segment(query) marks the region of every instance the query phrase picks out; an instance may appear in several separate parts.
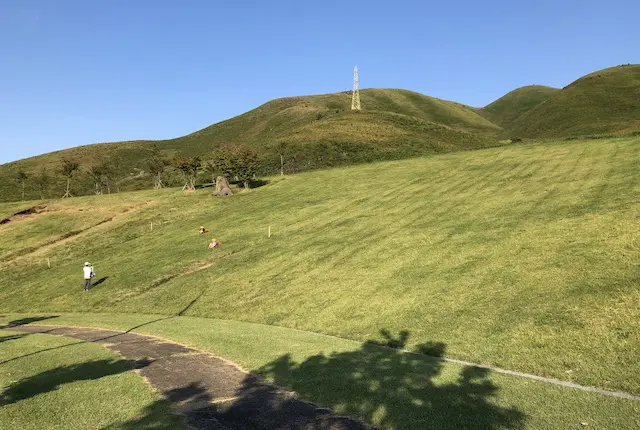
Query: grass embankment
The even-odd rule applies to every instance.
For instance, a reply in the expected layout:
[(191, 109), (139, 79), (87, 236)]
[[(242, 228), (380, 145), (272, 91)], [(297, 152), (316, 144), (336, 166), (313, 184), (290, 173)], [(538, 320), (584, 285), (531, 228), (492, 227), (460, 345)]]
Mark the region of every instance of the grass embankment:
[[(21, 198), (21, 187), (15, 181), (18, 170), (22, 168), (33, 175), (27, 182), (26, 195), (33, 199), (40, 195), (33, 177), (45, 167), (53, 177), (46, 196), (62, 196), (65, 180), (55, 173), (64, 157), (77, 160), (86, 170), (72, 181), (75, 194), (92, 194), (95, 183), (85, 171), (106, 158), (117, 172), (115, 176), (124, 190), (151, 188), (152, 178), (144, 172), (155, 148), (168, 157), (179, 155), (210, 157), (212, 150), (222, 144), (235, 143), (255, 147), (262, 155), (262, 172), (275, 173), (280, 171), (280, 154), (284, 155), (285, 171), (290, 172), (383, 160), (399, 159), (437, 153), (479, 148), (498, 145), (492, 136), (501, 129), (467, 106), (426, 96), (406, 90), (386, 89), (368, 89), (361, 92), (363, 112), (350, 111), (351, 95), (346, 93), (284, 98), (269, 102), (251, 111), (180, 138), (154, 142), (146, 141), (120, 142), (83, 146), (41, 155), (0, 166), (0, 200), (17, 200)], [(172, 186), (182, 186), (180, 175), (174, 172), (165, 176)], [(202, 180), (211, 180), (208, 174), (202, 176)]]
[(136, 363), (121, 358), (99, 345), (88, 343), (79, 343), (74, 339), (35, 334), (2, 331), (0, 335), (0, 428), (9, 429), (106, 429), (131, 429), (138, 428), (171, 429), (182, 428), (181, 421), (170, 413), (168, 405), (148, 385), (141, 377), (131, 371)]
[[(311, 173), (275, 179), (270, 185), (225, 199), (213, 199), (206, 190), (188, 196), (174, 190), (69, 200), (59, 205), (111, 206), (114, 199), (155, 201), (134, 213), (124, 215), (73, 241), (0, 263), (0, 310), (18, 312), (118, 312), (192, 315), (263, 323), (326, 333), (361, 341), (376, 336), (381, 329), (410, 332), (408, 349), (425, 342), (444, 342), (450, 356), (602, 387), (640, 393), (640, 340), (638, 294), (640, 250), (638, 227), (640, 185), (637, 164), (640, 148), (637, 138), (509, 147)], [(86, 259), (94, 263), (101, 284), (88, 294), (81, 293), (81, 265)], [(212, 235), (224, 243), (222, 248), (211, 251), (205, 246)], [(212, 231), (208, 238), (196, 234), (201, 223)], [(2, 236), (18, 225), (0, 226)], [(45, 258), (51, 258), (52, 268), (47, 270)]]
[[(134, 200), (123, 201), (119, 198), (105, 196), (103, 205), (96, 207), (90, 206), (89, 202), (74, 201), (73, 204), (66, 204), (60, 201), (43, 201), (32, 207), (32, 203), (8, 205), (0, 217), (10, 220), (4, 227), (0, 226), (3, 240), (0, 244), (0, 261), (7, 260), (38, 250), (43, 251), (46, 247), (76, 236), (114, 220), (120, 215), (133, 211), (146, 204), (146, 199), (138, 202)], [(10, 215), (20, 211), (31, 208), (38, 209), (33, 213), (15, 216)]]
[[(559, 429), (587, 427), (602, 429), (632, 429), (640, 425), (640, 402), (609, 397), (438, 361), (426, 356), (403, 353), (393, 349), (279, 327), (190, 317), (165, 317), (148, 315), (70, 314), (38, 321), (34, 324), (74, 325), (128, 330), (158, 336), (211, 352), (240, 364), (246, 369), (261, 373), (268, 379), (295, 390), (305, 399), (344, 414), (359, 417), (388, 429), (436, 428), (441, 429), (484, 428)], [(5, 315), (0, 322), (24, 318), (24, 315)], [(427, 345), (433, 351), (446, 352), (441, 345)], [(393, 333), (394, 341), (401, 346), (403, 337)]]

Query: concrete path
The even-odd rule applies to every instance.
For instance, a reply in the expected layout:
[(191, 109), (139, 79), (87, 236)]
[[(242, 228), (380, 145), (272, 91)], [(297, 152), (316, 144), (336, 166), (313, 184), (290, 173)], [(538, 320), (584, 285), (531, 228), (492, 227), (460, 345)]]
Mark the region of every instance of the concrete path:
[(295, 393), (264, 382), (254, 375), (246, 373), (234, 365), (213, 355), (150, 336), (109, 330), (68, 327), (24, 325), (2, 328), (11, 331), (65, 336), (100, 344), (130, 360), (138, 360), (141, 364), (135, 371), (145, 377), (184, 417), (187, 425), (195, 429), (237, 430), (242, 429), (360, 430), (373, 428), (353, 419), (331, 415), (330, 411), (298, 399)]

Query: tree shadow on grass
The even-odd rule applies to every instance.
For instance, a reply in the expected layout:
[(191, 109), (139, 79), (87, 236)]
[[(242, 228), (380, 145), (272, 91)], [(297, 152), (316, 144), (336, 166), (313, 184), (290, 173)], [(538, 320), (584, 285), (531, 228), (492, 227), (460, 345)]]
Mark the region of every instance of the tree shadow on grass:
[(62, 385), (78, 381), (96, 380), (106, 376), (122, 373), (130, 370), (145, 367), (151, 363), (147, 360), (99, 360), (78, 364), (58, 367), (21, 380), (14, 383), (4, 390), (0, 395), (0, 406), (8, 405), (45, 393), (57, 390)]
[(214, 416), (215, 408), (211, 403), (212, 397), (201, 385), (191, 384), (184, 387), (173, 389), (163, 393), (163, 399), (154, 402), (146, 407), (141, 415), (125, 423), (107, 426), (103, 430), (115, 430), (162, 429), (171, 430), (178, 428), (181, 418), (177, 416), (168, 417), (170, 403), (178, 405), (177, 409), (185, 416), (185, 422), (190, 428), (201, 429), (225, 429)]
[(8, 341), (20, 339), (27, 336), (27, 334), (10, 334), (5, 335), (0, 335), (0, 343), (6, 342)]
[[(54, 347), (46, 348), (19, 356), (0, 361), (0, 365), (4, 364), (53, 350), (57, 350), (89, 342), (96, 343), (110, 339), (115, 338), (124, 334), (132, 332), (137, 329), (157, 322), (173, 318), (176, 316), (170, 315), (146, 322), (130, 328), (124, 332), (115, 331), (115, 334), (109, 334), (103, 337), (95, 339), (87, 340), (82, 339), (76, 342)], [(0, 329), (11, 329), (12, 327), (16, 327), (20, 325), (51, 318), (56, 318), (56, 316), (50, 317), (41, 317), (27, 318), (18, 321), (27, 321), (26, 323), (22, 323), (11, 326), (11, 325), (0, 327)], [(36, 334), (45, 334), (53, 332), (57, 329), (51, 328), (50, 330), (44, 331), (37, 331)], [(15, 323), (14, 322), (8, 323), (10, 324)], [(62, 335), (66, 335), (63, 332)]]
[[(312, 356), (301, 362), (295, 362), (287, 353), (259, 369), (259, 375), (251, 374), (245, 376), (232, 399), (214, 399), (204, 386), (197, 383), (163, 392), (164, 398), (148, 406), (140, 417), (112, 428), (127, 429), (150, 428), (166, 429), (171, 428), (162, 418), (169, 402), (181, 412), (189, 427), (199, 429), (315, 429), (365, 430), (370, 427), (346, 416), (357, 417), (385, 428), (404, 429), (522, 429), (526, 418), (518, 409), (497, 404), (498, 387), (489, 379), (490, 370), (467, 366), (458, 371), (458, 366), (443, 368), (446, 364), (440, 359), (393, 349), (387, 346), (404, 347), (409, 337), (409, 332), (401, 332), (397, 338), (383, 331), (383, 341), (367, 341), (358, 350)], [(420, 349), (439, 355), (444, 354), (445, 344), (436, 342), (422, 344)], [(262, 375), (279, 385), (297, 391), (297, 396), (274, 385), (264, 383)], [(319, 406), (299, 400), (310, 400)]]
[(4, 325), (0, 326), (0, 327), (4, 328), (8, 328), (17, 327), (22, 325), (26, 325), (31, 323), (38, 322), (51, 319), (58, 318), (58, 315), (52, 315), (50, 316), (41, 316), (29, 317), (11, 321)]
[[(386, 428), (405, 429), (496, 429), (501, 428), (520, 429), (524, 427), (526, 416), (514, 407), (506, 408), (495, 403), (499, 389), (489, 378), (490, 370), (470, 366), (464, 367), (453, 381), (449, 373), (452, 369), (446, 369), (446, 375), (442, 375), (445, 363), (438, 358), (391, 349), (404, 347), (409, 336), (405, 330), (396, 338), (383, 330), (384, 342), (372, 341), (365, 342), (359, 350), (312, 356), (301, 362), (295, 362), (290, 355), (284, 355), (259, 369), (260, 374), (280, 385), (293, 389), (303, 398), (308, 399), (341, 414), (358, 417)], [(443, 356), (446, 344), (429, 341), (418, 348), (433, 355)], [(435, 380), (440, 376), (444, 376), (441, 381)]]

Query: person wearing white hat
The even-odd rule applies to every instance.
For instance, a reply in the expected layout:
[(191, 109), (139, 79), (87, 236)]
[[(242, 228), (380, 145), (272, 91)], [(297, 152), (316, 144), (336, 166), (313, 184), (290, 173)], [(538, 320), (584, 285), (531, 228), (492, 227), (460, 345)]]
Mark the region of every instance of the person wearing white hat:
[(83, 269), (84, 281), (84, 290), (85, 292), (89, 291), (89, 289), (91, 285), (91, 278), (95, 275), (93, 270), (93, 266), (88, 262), (85, 262), (84, 265)]

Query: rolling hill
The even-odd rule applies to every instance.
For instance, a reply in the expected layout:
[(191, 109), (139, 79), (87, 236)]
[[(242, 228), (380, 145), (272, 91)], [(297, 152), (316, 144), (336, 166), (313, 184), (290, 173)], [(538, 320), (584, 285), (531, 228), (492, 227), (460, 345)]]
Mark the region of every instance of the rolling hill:
[[(83, 146), (41, 155), (0, 166), (0, 197), (3, 201), (20, 199), (20, 191), (16, 188), (14, 179), (19, 168), (35, 174), (44, 167), (51, 172), (57, 169), (63, 157), (77, 160), (86, 168), (104, 159), (109, 159), (119, 172), (122, 189), (136, 189), (148, 187), (151, 180), (144, 174), (146, 162), (156, 149), (171, 157), (178, 155), (200, 155), (206, 157), (214, 147), (227, 143), (241, 143), (257, 148), (263, 155), (262, 173), (272, 173), (280, 169), (280, 152), (285, 155), (285, 169), (290, 172), (373, 161), (405, 158), (434, 153), (480, 148), (495, 145), (495, 139), (490, 138), (501, 129), (467, 106), (422, 95), (411, 91), (391, 89), (369, 89), (361, 91), (362, 112), (350, 111), (350, 92), (312, 96), (282, 98), (267, 103), (246, 113), (180, 138), (162, 141), (139, 141), (107, 143)], [(76, 193), (83, 194), (91, 193), (91, 181), (85, 175), (76, 185)], [(60, 177), (52, 187), (55, 197), (61, 188)], [(38, 194), (32, 186), (26, 191), (28, 196), (35, 198)]]
[[(273, 178), (269, 184), (226, 199), (213, 198), (207, 189), (185, 194), (178, 189), (153, 190), (43, 202), (0, 204), (0, 215), (35, 205), (46, 206), (38, 212), (13, 218), (0, 226), (0, 313), (40, 313), (53, 316), (68, 312), (173, 315), (251, 322), (317, 332), (365, 342), (384, 328), (394, 334), (409, 330), (408, 349), (426, 341), (445, 343), (450, 356), (606, 388), (640, 393), (640, 343), (638, 293), (640, 246), (636, 225), (640, 214), (637, 166), (640, 138), (627, 138), (518, 145), (318, 171)], [(87, 295), (82, 294), (82, 264), (85, 260), (93, 263), (101, 283)], [(225, 245), (213, 251), (206, 246), (213, 236)], [(207, 235), (198, 235), (200, 224), (212, 231)]]
[(508, 129), (512, 136), (531, 138), (548, 138), (618, 133), (640, 131), (640, 64), (615, 67), (594, 72), (579, 79), (552, 95), (548, 99), (519, 116), (509, 124)]
[(510, 92), (497, 100), (486, 106), (479, 111), (483, 115), (494, 123), (506, 128), (516, 119), (521, 115), (543, 102), (560, 90), (555, 88), (539, 85), (532, 85), (519, 88)]
[[(56, 173), (63, 157), (80, 161), (85, 173), (74, 181), (74, 194), (90, 194), (93, 185), (86, 169), (106, 159), (115, 170), (120, 189), (128, 190), (148, 188), (152, 181), (145, 171), (149, 158), (159, 151), (167, 157), (199, 155), (206, 159), (213, 148), (228, 143), (252, 146), (261, 153), (261, 174), (272, 174), (280, 170), (280, 155), (284, 156), (284, 170), (289, 173), (322, 168), (496, 146), (500, 137), (551, 138), (640, 131), (640, 65), (626, 65), (598, 71), (579, 79), (561, 90), (537, 85), (519, 88), (481, 109), (398, 89), (367, 89), (361, 91), (362, 112), (350, 111), (350, 92), (283, 98), (271, 101), (243, 114), (179, 138), (159, 141), (131, 141), (88, 145), (50, 153), (6, 164), (0, 166), (0, 201), (20, 200), (22, 190), (16, 183), (17, 171), (24, 170), (32, 176), (26, 183), (26, 198), (36, 198), (41, 195), (32, 178), (44, 169), (52, 176), (44, 197), (57, 197), (63, 188), (63, 179)], [(182, 185), (176, 172), (167, 176), (170, 185)]]

